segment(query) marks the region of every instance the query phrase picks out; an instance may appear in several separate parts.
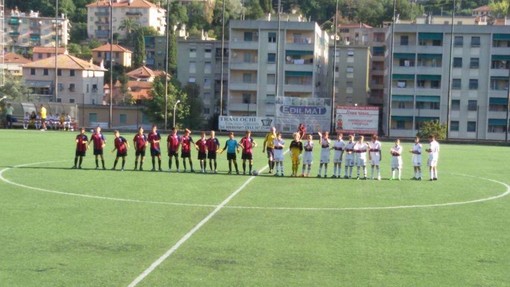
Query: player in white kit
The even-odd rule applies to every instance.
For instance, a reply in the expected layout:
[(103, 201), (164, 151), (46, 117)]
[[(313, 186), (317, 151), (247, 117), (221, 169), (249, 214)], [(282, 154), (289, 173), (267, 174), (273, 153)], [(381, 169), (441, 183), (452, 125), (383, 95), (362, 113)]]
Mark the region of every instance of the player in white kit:
[(346, 144), (344, 149), (345, 155), (345, 173), (344, 177), (345, 179), (353, 177), (352, 176), (352, 171), (354, 164), (354, 148), (355, 144), (353, 135), (349, 135), (349, 140)]
[[(371, 139), (369, 143), (369, 147), (370, 151), (369, 154), (369, 158), (371, 162), (371, 179), (374, 179), (381, 180), (380, 167), (380, 162), (382, 158), (382, 145), (380, 141), (378, 141), (378, 136), (374, 134)], [(377, 173), (377, 177), (375, 177), (374, 172), (374, 168), (376, 169)]]
[(344, 149), (345, 147), (345, 143), (342, 138), (343, 138), (343, 134), (338, 132), (337, 139), (333, 144), (334, 156), (333, 160), (334, 166), (334, 173), (331, 178), (341, 178), (341, 167)]
[(390, 179), (391, 180), (397, 179), (395, 177), (395, 171), (399, 172), (398, 173), (398, 180), (401, 180), (402, 162), (402, 156), (401, 158), (402, 150), (402, 146), (400, 145), (400, 141), (401, 140), (397, 139), (395, 141), (395, 145), (391, 148), (390, 152), (392, 157), (391, 163), (392, 175)]
[(414, 145), (410, 151), (412, 154), (412, 159), (414, 170), (414, 177), (411, 179), (417, 180), (421, 180), (421, 174), (422, 154), (421, 156), (422, 150), (422, 146), (420, 142), (420, 138), (419, 137), (415, 137)]
[(276, 137), (277, 138), (273, 140), (274, 148), (274, 152), (275, 172), (275, 176), (284, 176), (283, 162), (284, 160), (284, 147), (285, 143), (283, 139), (282, 140), (282, 136), (281, 132), (278, 132)]
[(428, 162), (430, 177), (430, 181), (435, 180), (437, 180), (437, 167), (439, 154), (440, 146), (439, 148), (439, 143), (436, 141), (435, 136), (431, 135), (432, 136), (429, 136), (430, 145), (428, 149), (426, 150), (429, 154)]
[(330, 147), (329, 132), (325, 131), (323, 135), (321, 132), (318, 132), (319, 138), (319, 142), (321, 146), (321, 151), (320, 162), (319, 171), (317, 177), (321, 177), (321, 173), (323, 166), (324, 168), (324, 176), (322, 177), (326, 178), (327, 176), (327, 170), (328, 164), (330, 160)]
[(301, 177), (308, 177), (310, 174), (311, 166), (313, 162), (313, 146), (314, 146), (312, 134), (307, 134), (307, 141), (303, 143), (304, 154), (303, 157), (302, 173)]
[[(366, 161), (367, 159), (367, 152), (369, 148), (366, 142), (364, 142), (364, 136), (359, 136), (359, 138), (354, 147), (355, 161), (355, 163), (357, 167), (357, 177), (356, 179), (366, 179), (367, 177)], [(360, 177), (360, 169), (363, 173), (363, 177), (361, 178)]]

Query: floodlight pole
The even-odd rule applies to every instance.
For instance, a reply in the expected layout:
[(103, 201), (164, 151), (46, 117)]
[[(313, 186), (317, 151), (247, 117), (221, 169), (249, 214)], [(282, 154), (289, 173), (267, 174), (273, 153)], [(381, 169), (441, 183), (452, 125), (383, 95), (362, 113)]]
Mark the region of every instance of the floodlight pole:
[(180, 100), (177, 100), (175, 104), (174, 103), (173, 112), (173, 128), (175, 128), (176, 122), (176, 110), (177, 106), (180, 102)]

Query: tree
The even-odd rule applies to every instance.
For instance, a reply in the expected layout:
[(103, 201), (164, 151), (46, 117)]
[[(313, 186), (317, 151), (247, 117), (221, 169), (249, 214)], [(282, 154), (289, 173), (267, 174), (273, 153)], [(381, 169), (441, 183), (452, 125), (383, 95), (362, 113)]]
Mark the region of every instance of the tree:
[(447, 125), (445, 124), (441, 124), (438, 120), (434, 120), (432, 121), (427, 121), (422, 123), (417, 134), (418, 137), (423, 138), (427, 138), (431, 135), (435, 135), (436, 139), (441, 140), (446, 138), (447, 129)]
[(223, 6), (223, 1), (225, 1), (225, 16), (224, 14), (225, 22), (225, 34), (228, 35), (228, 24), (231, 19), (240, 19), (242, 8), (241, 4), (239, 0), (219, 0), (215, 2), (215, 7), (213, 11), (213, 19), (211, 24), (211, 28), (215, 30), (215, 35), (222, 35)]
[[(152, 100), (145, 102), (145, 114), (155, 123), (164, 123), (165, 107), (165, 80), (164, 75), (160, 77), (157, 77), (153, 83), (153, 87), (151, 91)], [(178, 99), (182, 102), (177, 106), (176, 119), (177, 123), (182, 122), (183, 119), (187, 118), (189, 111), (189, 107), (187, 104), (187, 95), (182, 91), (177, 83), (171, 80), (168, 85), (167, 96), (168, 94), (168, 104), (166, 108), (169, 118), (173, 118), (173, 108)]]
[(8, 96), (11, 100), (16, 102), (29, 101), (30, 99), (28, 98), (30, 93), (30, 89), (25, 86), (20, 78), (14, 76), (9, 73), (5, 73), (5, 78), (4, 85), (0, 87), (0, 94)]
[[(137, 31), (140, 27), (140, 24), (132, 18), (128, 17), (125, 17), (121, 22), (119, 26), (119, 30), (124, 31), (126, 31), (126, 38), (129, 43), (130, 38), (131, 39), (134, 40), (133, 37), (134, 36), (133, 33)], [(134, 47), (134, 42), (132, 42), (133, 44)]]
[(143, 66), (145, 61), (145, 40), (144, 36), (143, 29), (137, 29), (135, 33), (133, 55), (133, 66), (136, 68)]
[(261, 6), (260, 5), (259, 0), (249, 0), (246, 6), (246, 10), (245, 17), (247, 19), (259, 19), (263, 17), (264, 17), (265, 14)]
[(187, 96), (187, 100), (186, 105), (189, 106), (189, 114), (185, 122), (187, 127), (194, 129), (200, 129), (204, 126), (203, 107), (203, 101), (200, 96), (200, 87), (195, 83), (188, 83), (183, 89)]
[(499, 1), (490, 3), (489, 6), (491, 9), (492, 15), (499, 18), (500, 17), (504, 17), (510, 15), (510, 0), (501, 0)]

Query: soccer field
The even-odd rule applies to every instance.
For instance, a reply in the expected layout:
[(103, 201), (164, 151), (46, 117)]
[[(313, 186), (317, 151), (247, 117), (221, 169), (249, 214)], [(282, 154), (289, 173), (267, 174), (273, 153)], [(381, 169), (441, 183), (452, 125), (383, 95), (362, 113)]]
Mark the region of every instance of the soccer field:
[[(226, 153), (218, 156), (219, 174), (150, 172), (150, 155), (145, 162), (145, 172), (134, 171), (134, 151), (129, 149), (125, 171), (96, 170), (92, 150), (87, 151), (82, 170), (70, 169), (73, 164), (76, 132), (0, 130), (0, 286), (329, 286), (510, 286), (510, 240), (510, 173), (507, 168), (510, 157), (509, 147), (442, 144), (439, 162), (439, 181), (429, 182), (426, 164), (423, 164), (424, 181), (412, 181), (411, 142), (405, 142), (403, 181), (390, 181), (389, 142), (383, 142), (382, 181), (315, 178), (274, 177), (265, 170), (258, 176), (227, 175)], [(261, 170), (267, 163), (260, 138), (256, 138), (255, 168)], [(105, 133), (108, 141), (105, 154), (107, 169), (113, 166), (112, 133)], [(317, 175), (319, 152), (316, 147), (311, 175)], [(290, 174), (290, 155), (285, 155), (285, 175)], [(199, 170), (196, 151), (191, 151), (195, 170)], [(131, 143), (134, 133), (125, 133), (124, 137)], [(166, 151), (163, 157), (163, 168), (168, 169)], [(327, 173), (332, 176), (332, 163)], [(220, 138), (222, 148), (226, 138)]]

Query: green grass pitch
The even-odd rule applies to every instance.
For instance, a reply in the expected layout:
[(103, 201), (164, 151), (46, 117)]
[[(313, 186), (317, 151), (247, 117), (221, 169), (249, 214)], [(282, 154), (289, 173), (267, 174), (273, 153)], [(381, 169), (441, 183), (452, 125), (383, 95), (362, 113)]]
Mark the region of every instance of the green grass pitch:
[[(390, 181), (389, 142), (383, 142), (382, 181), (364, 181), (324, 178), (277, 178), (264, 172), (257, 177), (226, 175), (226, 154), (219, 155), (219, 175), (203, 174), (133, 171), (134, 153), (130, 149), (125, 172), (96, 170), (91, 149), (87, 154), (81, 171), (70, 169), (73, 163), (76, 132), (1, 130), (0, 138), (0, 286), (127, 286), (187, 234), (191, 235), (170, 255), (144, 277), (137, 286), (510, 286), (510, 240), (510, 196), (509, 147), (441, 144), (438, 181), (429, 182), (425, 154), (423, 158), (424, 181), (412, 181), (411, 153), (404, 153), (403, 181)], [(268, 163), (262, 149), (262, 139), (256, 138), (255, 168), (262, 169)], [(106, 166), (112, 168), (114, 156), (110, 152), (114, 135), (107, 133)], [(312, 175), (317, 175), (319, 154), (316, 148)], [(285, 173), (290, 174), (290, 156), (286, 154)], [(192, 152), (194, 168), (199, 170), (196, 152)], [(165, 171), (168, 166), (166, 152), (162, 158)], [(411, 142), (403, 142), (404, 150), (411, 149)], [(131, 144), (134, 133), (124, 133)], [(144, 168), (150, 170), (151, 164), (148, 156)], [(188, 233), (202, 221), (198, 229)], [(332, 174), (331, 163), (327, 174)]]

